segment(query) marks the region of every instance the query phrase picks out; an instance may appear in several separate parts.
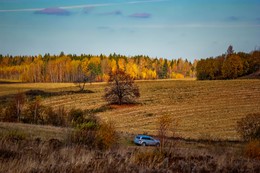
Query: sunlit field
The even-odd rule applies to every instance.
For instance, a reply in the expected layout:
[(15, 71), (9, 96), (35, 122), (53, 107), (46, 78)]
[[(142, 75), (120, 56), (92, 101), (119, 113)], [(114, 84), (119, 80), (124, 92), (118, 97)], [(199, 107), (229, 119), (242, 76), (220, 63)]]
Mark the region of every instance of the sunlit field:
[[(157, 118), (165, 114), (171, 115), (174, 121), (172, 125), (172, 132), (174, 132), (175, 137), (179, 137), (187, 139), (233, 140), (240, 140), (236, 130), (236, 122), (242, 117), (250, 113), (255, 113), (260, 112), (260, 80), (205, 81), (185, 80), (164, 80), (160, 81), (138, 81), (136, 82), (140, 89), (141, 96), (138, 101), (138, 104), (134, 105), (110, 106), (112, 108), (96, 114), (104, 121), (111, 121), (115, 124), (118, 131), (126, 132), (135, 134), (142, 133), (147, 133), (153, 135), (157, 135)], [(63, 107), (67, 109), (75, 108), (88, 109), (94, 109), (102, 107), (107, 104), (102, 97), (106, 83), (94, 84), (87, 84), (85, 89), (94, 93), (77, 93), (48, 97), (43, 97), (43, 104), (56, 108)], [(0, 93), (1, 99), (11, 94), (15, 94), (19, 91), (38, 90), (43, 90), (47, 92), (52, 92), (78, 90), (74, 84), (68, 83), (51, 84), (49, 83), (16, 84), (0, 84)], [(174, 135), (169, 133), (170, 136)]]

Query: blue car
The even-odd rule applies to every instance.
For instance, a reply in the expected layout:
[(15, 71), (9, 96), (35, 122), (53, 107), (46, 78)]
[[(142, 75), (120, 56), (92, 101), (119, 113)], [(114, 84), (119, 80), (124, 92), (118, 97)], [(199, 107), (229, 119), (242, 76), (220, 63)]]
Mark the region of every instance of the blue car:
[(160, 141), (155, 139), (150, 136), (146, 135), (138, 135), (134, 138), (134, 142), (136, 145), (147, 146), (160, 146)]

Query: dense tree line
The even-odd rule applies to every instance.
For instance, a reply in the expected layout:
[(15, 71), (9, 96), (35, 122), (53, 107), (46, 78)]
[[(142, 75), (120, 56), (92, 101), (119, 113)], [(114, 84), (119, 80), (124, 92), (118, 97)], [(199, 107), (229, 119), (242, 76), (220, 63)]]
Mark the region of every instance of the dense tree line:
[(89, 81), (108, 81), (109, 77), (109, 73), (118, 70), (123, 70), (133, 78), (136, 79), (159, 79), (174, 78), (195, 77), (195, 72), (196, 60), (193, 64), (187, 60), (184, 60), (180, 58), (176, 60), (171, 60), (160, 58), (151, 58), (147, 56), (138, 56), (128, 57), (116, 54), (111, 54), (108, 56), (102, 55), (96, 56), (83, 54), (78, 56), (79, 55), (65, 55), (62, 51), (59, 55), (52, 55), (48, 54), (35, 56), (18, 56), (0, 55), (0, 78), (5, 79), (20, 80), (24, 82), (71, 82), (88, 80)]
[(196, 70), (197, 74), (197, 79), (202, 80), (207, 80), (228, 79), (234, 79), (254, 73), (260, 70), (260, 51), (256, 50), (250, 53), (246, 53), (242, 52), (234, 53), (234, 51), (229, 47), (226, 54), (221, 55), (217, 57), (213, 58), (202, 59), (197, 62)]

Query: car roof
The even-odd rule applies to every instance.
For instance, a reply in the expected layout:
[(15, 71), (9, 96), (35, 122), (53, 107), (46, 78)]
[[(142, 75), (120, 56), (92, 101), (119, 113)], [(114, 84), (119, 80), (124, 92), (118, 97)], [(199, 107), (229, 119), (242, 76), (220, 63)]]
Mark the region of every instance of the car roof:
[(137, 137), (151, 137), (151, 136), (139, 134), (138, 133)]

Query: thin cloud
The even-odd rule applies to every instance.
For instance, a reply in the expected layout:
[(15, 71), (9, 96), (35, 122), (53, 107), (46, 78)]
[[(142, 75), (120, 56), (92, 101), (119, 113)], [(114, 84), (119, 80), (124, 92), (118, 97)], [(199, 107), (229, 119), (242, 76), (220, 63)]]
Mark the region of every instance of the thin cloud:
[[(79, 9), (91, 7), (98, 7), (113, 6), (122, 5), (131, 4), (135, 4), (150, 3), (154, 3), (168, 1), (170, 0), (145, 0), (143, 1), (134, 1), (118, 3), (110, 3), (94, 4), (86, 4), (80, 5), (68, 6), (64, 6), (58, 7), (56, 8), (63, 9)], [(14, 9), (4, 10), (0, 10), (0, 12), (23, 12), (38, 11), (46, 9), (44, 8), (29, 8), (27, 9)]]
[(101, 26), (97, 27), (98, 30), (106, 32), (114, 32), (115, 31), (112, 27), (106, 26)]
[(97, 29), (101, 30), (105, 30), (112, 29), (110, 27), (106, 26), (101, 26), (97, 27)]
[(235, 21), (239, 21), (240, 19), (240, 18), (235, 16), (231, 16), (227, 18), (227, 20), (232, 22)]
[(18, 9), (4, 10), (0, 10), (0, 12), (24, 12), (37, 11), (45, 9), (43, 8), (31, 8), (29, 9)]
[(230, 25), (224, 24), (220, 25), (202, 24), (179, 24), (181, 25), (175, 24), (177, 25), (123, 25), (125, 26), (120, 25), (116, 26), (114, 25), (109, 27), (113, 28), (124, 29), (166, 29), (183, 28), (245, 28), (260, 27), (260, 24), (252, 25)]
[(161, 2), (170, 1), (168, 0), (148, 0), (144, 1), (135, 1), (127, 2), (127, 4), (133, 4), (146, 3), (150, 3)]
[(101, 13), (101, 15), (114, 15), (118, 16), (124, 14), (119, 10), (114, 11), (105, 13)]
[(128, 17), (139, 18), (146, 19), (151, 17), (151, 14), (149, 13), (136, 13), (132, 14)]
[(91, 6), (87, 6), (89, 7), (84, 7), (83, 10), (84, 13), (87, 14), (91, 13), (93, 11), (95, 7)]
[(52, 15), (66, 16), (70, 15), (70, 12), (67, 10), (59, 8), (45, 8), (45, 9), (37, 11), (35, 11), (35, 14), (39, 14)]

